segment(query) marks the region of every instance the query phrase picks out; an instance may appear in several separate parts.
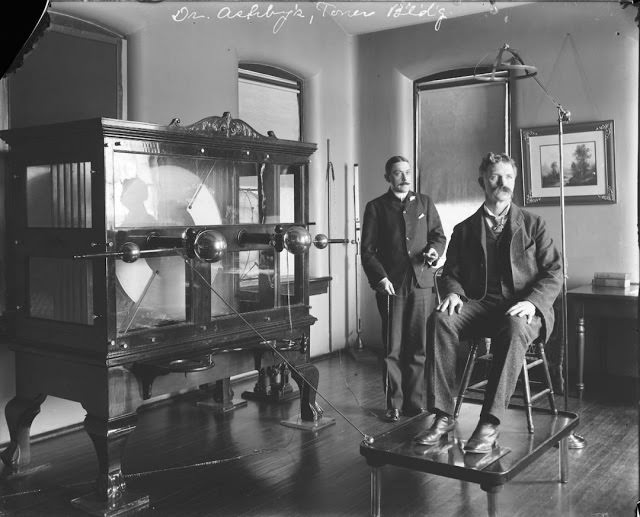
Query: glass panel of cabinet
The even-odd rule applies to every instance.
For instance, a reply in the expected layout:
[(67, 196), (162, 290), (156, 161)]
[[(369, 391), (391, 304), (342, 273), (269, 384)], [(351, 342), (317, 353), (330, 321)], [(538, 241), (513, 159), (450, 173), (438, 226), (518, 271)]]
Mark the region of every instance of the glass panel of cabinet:
[(38, 341), (55, 341), (46, 325), (90, 327), (110, 345), (153, 329), (176, 329), (181, 339), (193, 339), (213, 328), (218, 320), (242, 324), (238, 315), (247, 315), (249, 320), (272, 323), (298, 305), (298, 314), (308, 318), (308, 198), (307, 184), (308, 160), (316, 145), (261, 136), (244, 129), (241, 135), (230, 135), (227, 128), (163, 126), (105, 119), (83, 121), (5, 131), (1, 135), (11, 146), (11, 164), (14, 179), (10, 192), (13, 221), (8, 230), (16, 245), (12, 251), (10, 297), (16, 312), (15, 323), (17, 334)]

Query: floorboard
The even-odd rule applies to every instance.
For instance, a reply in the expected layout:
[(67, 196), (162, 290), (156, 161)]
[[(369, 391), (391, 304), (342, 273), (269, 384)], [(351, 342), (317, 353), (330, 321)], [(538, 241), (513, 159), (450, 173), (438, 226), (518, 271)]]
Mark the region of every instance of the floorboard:
[[(394, 426), (381, 420), (384, 400), (379, 366), (374, 356), (360, 355), (357, 361), (345, 354), (317, 361), (320, 372), (319, 391), (332, 405), (318, 398), (327, 415), (335, 418), (337, 424), (316, 433), (280, 426), (280, 421), (296, 415), (299, 401), (271, 404), (249, 401), (248, 406), (222, 416), (196, 404), (196, 396), (189, 396), (141, 411), (138, 426), (127, 443), (123, 467), (130, 489), (149, 494), (152, 506), (139, 515), (160, 517), (253, 516), (360, 516), (369, 514), (369, 469), (359, 451), (361, 432), (374, 436)], [(638, 416), (635, 401), (617, 398), (592, 383), (587, 390), (578, 431), (589, 442), (585, 450), (571, 450), (569, 484), (558, 484), (558, 451), (549, 451), (504, 487), (499, 496), (500, 515), (513, 516), (613, 517), (634, 515), (638, 486)], [(91, 491), (97, 465), (91, 441), (82, 430), (33, 444), (31, 474), (0, 481), (0, 517), (83, 516), (68, 501)], [(473, 517), (486, 515), (486, 495), (477, 485), (393, 467), (382, 468), (382, 515), (391, 516)], [(253, 379), (234, 385), (236, 394), (253, 387)], [(577, 400), (570, 398), (570, 410), (576, 411)], [(558, 406), (563, 408), (563, 397), (558, 397)], [(351, 421), (350, 425), (338, 411)]]

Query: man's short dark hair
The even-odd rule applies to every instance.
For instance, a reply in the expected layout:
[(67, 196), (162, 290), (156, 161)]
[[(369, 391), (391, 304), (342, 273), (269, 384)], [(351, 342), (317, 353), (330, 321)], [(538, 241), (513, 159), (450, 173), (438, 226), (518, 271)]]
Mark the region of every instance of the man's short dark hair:
[(388, 159), (385, 165), (385, 172), (388, 176), (391, 172), (392, 165), (399, 162), (405, 162), (410, 163), (408, 159), (400, 155), (396, 155)]
[(479, 168), (480, 175), (483, 176), (493, 168), (496, 164), (501, 163), (509, 163), (513, 168), (515, 174), (517, 174), (517, 167), (514, 160), (511, 157), (504, 153), (496, 153), (490, 152), (485, 156), (484, 156), (480, 165)]

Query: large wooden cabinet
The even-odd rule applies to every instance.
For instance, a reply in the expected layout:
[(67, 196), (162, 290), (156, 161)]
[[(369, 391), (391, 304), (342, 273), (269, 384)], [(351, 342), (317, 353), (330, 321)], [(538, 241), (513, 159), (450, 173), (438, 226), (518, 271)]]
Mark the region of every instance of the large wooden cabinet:
[(12, 442), (1, 454), (5, 470), (17, 473), (29, 463), (29, 428), (47, 394), (80, 402), (87, 411), (85, 426), (95, 445), (100, 467), (96, 493), (75, 502), (83, 508), (104, 515), (149, 504), (146, 497), (128, 493), (120, 467), (124, 441), (135, 428), (137, 407), (152, 396), (214, 383), (221, 389), (220, 404), (228, 404), (232, 396), (228, 380), (234, 374), (288, 364), (298, 366), (290, 373), (301, 389), (301, 420), (314, 423), (323, 413), (315, 401), (318, 372), (309, 362), (308, 335), (315, 318), (309, 314), (308, 231), (308, 163), (316, 145), (261, 135), (244, 123), (225, 114), (184, 127), (177, 120), (166, 126), (102, 118), (3, 131), (0, 135), (10, 146), (10, 177), (7, 182), (9, 315), (16, 361), (16, 396), (5, 408)]

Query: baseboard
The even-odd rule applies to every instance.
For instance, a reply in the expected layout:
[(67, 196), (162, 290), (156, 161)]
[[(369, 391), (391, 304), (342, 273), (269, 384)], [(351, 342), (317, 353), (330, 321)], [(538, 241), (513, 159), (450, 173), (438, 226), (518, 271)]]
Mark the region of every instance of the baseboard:
[[(65, 426), (47, 431), (31, 436), (31, 443), (34, 444), (65, 435), (85, 429), (83, 423), (75, 423)], [(11, 443), (7, 441), (0, 443), (0, 449), (4, 450)]]

